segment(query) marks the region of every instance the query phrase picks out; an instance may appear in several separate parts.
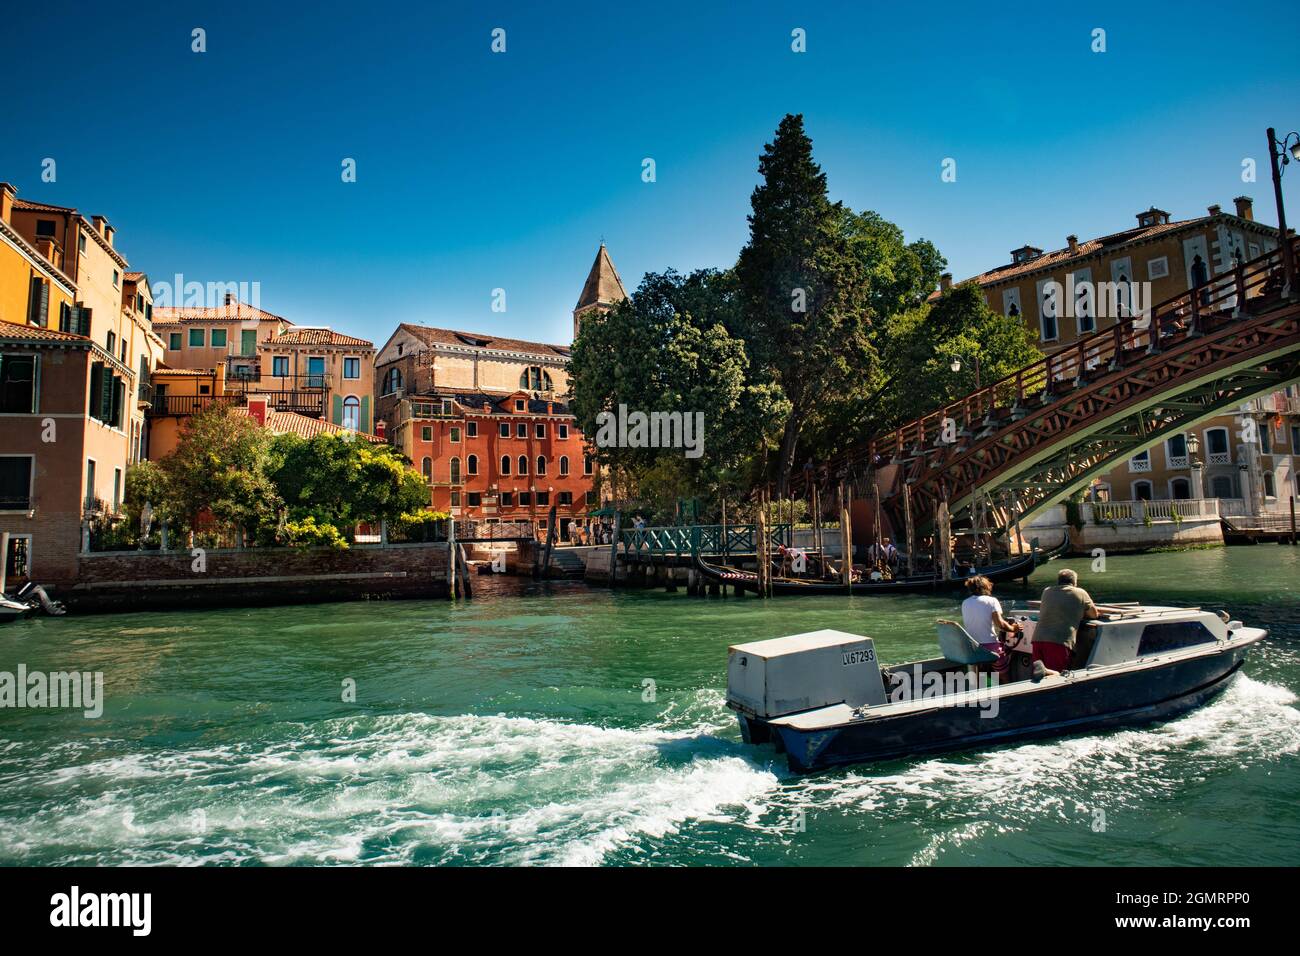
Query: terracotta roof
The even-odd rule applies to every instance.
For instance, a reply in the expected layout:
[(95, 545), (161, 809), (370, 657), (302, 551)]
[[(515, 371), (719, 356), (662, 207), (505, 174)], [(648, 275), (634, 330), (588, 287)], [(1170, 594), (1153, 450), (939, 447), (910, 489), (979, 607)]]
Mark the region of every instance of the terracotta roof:
[(338, 333), (327, 328), (293, 328), (272, 338), (271, 344), (285, 344), (354, 346), (373, 348), (373, 343), (367, 340)]
[[(973, 283), (982, 286), (1011, 279), (1026, 274), (1055, 267), (1071, 260), (1084, 258), (1103, 250), (1153, 238), (1163, 233), (1203, 224), (1213, 217), (1207, 216), (1197, 218), (1163, 223), (1147, 227), (1139, 227), (1078, 243), (1076, 251), (1072, 253), (1067, 247), (1048, 252), (1024, 262), (1003, 265), (954, 285)], [(941, 293), (935, 292), (928, 298), (935, 299)]]
[(620, 277), (612, 262), (606, 247), (602, 241), (574, 311), (598, 305), (611, 305), (624, 301), (628, 298)]
[(54, 329), (0, 320), (0, 340), (15, 341), (60, 342), (88, 345), (94, 344), (87, 337)]
[(145, 272), (126, 272), (123, 278), (127, 281), (137, 282), (141, 279), (146, 277)]
[(214, 307), (155, 307), (153, 325), (166, 324), (178, 324), (184, 321), (222, 321), (251, 320), (284, 322), (288, 325), (294, 324), (284, 318), (244, 303), (237, 302)]
[(187, 375), (209, 377), (213, 377), (216, 373), (211, 369), (200, 369), (174, 368), (160, 364), (155, 367), (155, 373), (160, 373), (170, 375)]
[(35, 211), (43, 211), (65, 213), (75, 213), (78, 211), (73, 207), (69, 207), (40, 202), (19, 198), (15, 198), (13, 202), (14, 208)]
[[(265, 428), (276, 434), (293, 434), (305, 438), (310, 438), (320, 434), (347, 434), (350, 430), (325, 420), (310, 417), (294, 412), (272, 410), (268, 408), (266, 413)], [(373, 435), (355, 431), (357, 437), (377, 444), (385, 441)], [(252, 417), (245, 407), (244, 412)]]
[(447, 345), (464, 346), (496, 350), (525, 352), (548, 357), (568, 358), (570, 354), (570, 347), (540, 343), (488, 335), (403, 323), (398, 327), (404, 329), (428, 345)]
[(67, 214), (78, 218), (86, 231), (98, 245), (121, 265), (125, 269), (127, 265), (127, 261), (99, 232), (95, 225), (75, 208), (28, 200), (15, 197), (13, 201), (13, 207), (18, 210)]
[[(407, 396), (412, 402), (433, 401), (450, 398), (468, 411), (482, 413), (485, 404), (490, 404), (493, 408), (491, 414), (510, 415), (521, 414), (514, 410), (513, 399), (521, 397), (526, 398), (526, 414), (548, 414), (548, 405), (553, 407), (553, 415), (570, 415), (567, 403), (556, 399), (537, 399), (519, 391), (495, 393), (468, 391), (452, 388), (435, 388), (433, 391)], [(504, 402), (506, 407), (501, 407)]]

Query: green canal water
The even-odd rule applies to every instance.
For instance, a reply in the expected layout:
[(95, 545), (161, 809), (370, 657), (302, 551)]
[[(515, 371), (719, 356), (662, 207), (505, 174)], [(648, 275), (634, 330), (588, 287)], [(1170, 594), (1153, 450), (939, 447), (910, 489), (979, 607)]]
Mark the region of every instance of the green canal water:
[[(1063, 566), (1074, 566), (1095, 597), (1220, 606), (1272, 632), (1231, 688), (1207, 707), (1167, 724), (796, 777), (770, 749), (744, 746), (724, 701), (726, 646), (826, 626), (873, 635), (887, 663), (934, 655), (933, 618), (954, 611), (953, 597), (715, 599), (481, 578), (473, 602), (391, 602), (37, 620), (0, 627), (0, 669), (103, 671), (106, 701), (101, 718), (53, 710), (0, 710), (0, 864), (779, 864), (1300, 864), (1300, 548), (1260, 547), (1111, 558), (1105, 573), (1091, 573), (1087, 559), (1040, 568), (1029, 589), (1001, 587), (1002, 597), (1028, 599)], [(342, 700), (345, 680), (355, 681), (356, 702)]]

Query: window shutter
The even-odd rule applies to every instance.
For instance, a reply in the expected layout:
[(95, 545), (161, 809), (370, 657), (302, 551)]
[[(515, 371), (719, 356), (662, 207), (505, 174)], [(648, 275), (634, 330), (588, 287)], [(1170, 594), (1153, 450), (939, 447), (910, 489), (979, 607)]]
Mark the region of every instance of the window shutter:
[(366, 433), (371, 433), (370, 418), (370, 396), (366, 395), (360, 398), (359, 431)]
[(121, 428), (123, 424), (123, 409), (125, 397), (125, 381), (115, 375), (112, 379), (113, 386), (111, 399), (112, 403), (110, 423), (113, 427)]
[(99, 420), (107, 424), (111, 424), (112, 418), (113, 389), (114, 377), (109, 366), (105, 363), (101, 378), (100, 411)]
[(102, 391), (103, 363), (92, 363), (90, 376), (88, 413), (91, 417), (98, 418), (102, 404)]
[(38, 324), (43, 328), (48, 326), (49, 298), (49, 284), (42, 280), (40, 281), (39, 300), (39, 309)]

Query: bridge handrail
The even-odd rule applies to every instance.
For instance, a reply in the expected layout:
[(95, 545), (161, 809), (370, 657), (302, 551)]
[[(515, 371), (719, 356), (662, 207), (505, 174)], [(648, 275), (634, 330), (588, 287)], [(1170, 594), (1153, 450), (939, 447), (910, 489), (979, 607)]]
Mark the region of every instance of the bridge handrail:
[[(624, 554), (670, 555), (681, 557), (701, 554), (754, 553), (758, 529), (757, 524), (729, 524), (725, 526), (719, 525), (665, 526), (636, 529), (625, 529), (620, 532), (620, 543)], [(768, 525), (769, 546), (775, 549), (778, 545), (790, 546), (793, 526), (784, 523)]]
[[(1124, 350), (1144, 347), (1161, 351), (1161, 341), (1181, 334), (1199, 334), (1202, 316), (1222, 311), (1224, 306), (1239, 310), (1255, 289), (1260, 289), (1281, 262), (1282, 245), (1198, 286), (1149, 307), (1145, 312), (1080, 339), (1068, 347), (1035, 362), (944, 407), (870, 440), (866, 446), (868, 458), (874, 461), (877, 455), (900, 455), (911, 441), (924, 447), (928, 434), (940, 435), (946, 419), (966, 426), (982, 415), (991, 415), (999, 406), (999, 398), (1013, 399), (1014, 405), (1022, 405), (1026, 397), (1043, 392), (1050, 396), (1058, 383), (1121, 359)], [(831, 463), (832, 467), (848, 465), (861, 457), (862, 446), (838, 455)], [(1293, 249), (1300, 250), (1300, 238), (1291, 239)]]

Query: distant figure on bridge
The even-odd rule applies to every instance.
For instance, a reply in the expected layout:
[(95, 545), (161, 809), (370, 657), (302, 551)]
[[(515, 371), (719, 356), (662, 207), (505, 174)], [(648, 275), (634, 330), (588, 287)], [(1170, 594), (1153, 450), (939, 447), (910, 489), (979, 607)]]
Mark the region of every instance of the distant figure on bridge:
[[(1199, 254), (1194, 256), (1191, 268), (1191, 276), (1194, 288), (1204, 287), (1209, 280), (1208, 267)], [(1199, 294), (1201, 305), (1207, 305), (1209, 301), (1209, 289), (1203, 289)]]
[(646, 525), (644, 518), (638, 513), (634, 519), (634, 529), (639, 530), (644, 529)]
[(1033, 635), (1032, 650), (1035, 678), (1069, 669), (1071, 652), (1075, 645), (1079, 627), (1086, 621), (1098, 618), (1099, 613), (1088, 592), (1078, 587), (1076, 571), (1066, 569), (1059, 572), (1057, 585), (1047, 587), (1042, 593), (1039, 615)]
[(1022, 628), (1018, 622), (1009, 622), (1003, 617), (1001, 603), (992, 596), (993, 586), (990, 580), (983, 576), (973, 576), (965, 582), (969, 595), (961, 606), (964, 629), (985, 649), (998, 657), (992, 666), (999, 683), (1005, 682), (1009, 672), (1010, 657), (1002, 641), (1002, 634), (1012, 635)]

